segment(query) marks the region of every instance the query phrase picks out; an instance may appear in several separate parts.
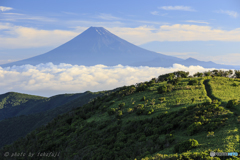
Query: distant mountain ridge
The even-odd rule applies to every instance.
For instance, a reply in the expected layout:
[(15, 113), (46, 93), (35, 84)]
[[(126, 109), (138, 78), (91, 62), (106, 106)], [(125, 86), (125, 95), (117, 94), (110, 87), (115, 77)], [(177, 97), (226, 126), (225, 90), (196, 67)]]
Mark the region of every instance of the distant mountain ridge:
[(14, 92), (7, 92), (9, 93), (1, 94), (0, 97), (0, 121), (9, 118), (24, 115), (28, 115), (42, 112), (46, 112), (48, 110), (53, 109), (64, 104), (69, 102), (75, 99), (80, 97), (80, 96), (85, 93), (69, 94), (62, 94), (53, 96), (48, 98), (39, 96), (36, 96), (25, 94)]
[(176, 63), (188, 66), (192, 65), (200, 65), (204, 67), (219, 68), (224, 68), (235, 69), (237, 66), (219, 65), (214, 63), (208, 62), (199, 61), (195, 64), (195, 60), (191, 59), (186, 60), (179, 58), (158, 53), (141, 48), (124, 40), (113, 34), (108, 31), (102, 27), (90, 27), (79, 35), (62, 45), (46, 53), (30, 58), (10, 63), (0, 65), (2, 67), (7, 67), (15, 65), (23, 65), (27, 64), (36, 65), (42, 63), (46, 63), (51, 62), (57, 65), (60, 63), (66, 63), (74, 65), (80, 65), (91, 66), (99, 64), (110, 66), (114, 66), (119, 64), (124, 65), (133, 66), (166, 67), (172, 67), (174, 63)]

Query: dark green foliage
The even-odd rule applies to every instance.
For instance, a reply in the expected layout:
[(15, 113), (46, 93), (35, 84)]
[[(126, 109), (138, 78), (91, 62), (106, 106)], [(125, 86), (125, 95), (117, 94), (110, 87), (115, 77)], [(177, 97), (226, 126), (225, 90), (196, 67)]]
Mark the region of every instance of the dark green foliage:
[(174, 87), (170, 84), (168, 84), (167, 87), (167, 92), (171, 92), (173, 88)]
[[(214, 113), (225, 112), (227, 111), (223, 108), (219, 107), (218, 104), (204, 105), (198, 105), (182, 108), (181, 110), (168, 113), (162, 113), (156, 116), (145, 119), (140, 119), (130, 120), (126, 122), (122, 121), (124, 117), (119, 109), (115, 118), (98, 122), (79, 119), (78, 115), (83, 112), (86, 114), (90, 114), (90, 118), (94, 113), (94, 108), (92, 111), (93, 104), (89, 102), (89, 104), (71, 111), (75, 117), (69, 117), (69, 114), (60, 116), (55, 119), (45, 127), (40, 128), (34, 132), (30, 133), (26, 138), (18, 141), (10, 147), (6, 147), (0, 152), (8, 151), (10, 152), (24, 150), (26, 152), (42, 152), (50, 150), (58, 150), (62, 153), (67, 147), (69, 151), (62, 155), (64, 159), (68, 159), (72, 153), (78, 153), (78, 157), (85, 157), (85, 159), (93, 159), (101, 156), (104, 159), (112, 158), (110, 159), (133, 159), (137, 157), (142, 158), (150, 153), (151, 155), (167, 147), (170, 147), (176, 145), (177, 140), (173, 132), (180, 130), (185, 131), (189, 126), (193, 126), (193, 135), (211, 129), (213, 121), (218, 127), (225, 124), (215, 123), (218, 122), (226, 122), (224, 115), (217, 115)], [(188, 142), (181, 143), (180, 147), (175, 147), (178, 152), (185, 151), (197, 146), (196, 141), (192, 140)], [(141, 115), (146, 113), (150, 110), (142, 104), (137, 105), (137, 112)], [(196, 131), (194, 127), (198, 127), (195, 122), (196, 119), (200, 123), (200, 116), (203, 116), (200, 127)], [(210, 121), (203, 121), (207, 118)], [(94, 154), (88, 154), (92, 152), (93, 150)], [(95, 102), (97, 104), (100, 99)]]
[(161, 86), (157, 88), (158, 93), (163, 94), (161, 93), (166, 93), (167, 91), (167, 85), (163, 85), (165, 86)]
[(174, 150), (175, 152), (180, 153), (190, 150), (193, 148), (197, 147), (198, 145), (198, 141), (194, 139), (190, 139), (188, 140), (183, 142), (176, 145), (175, 144)]
[(238, 101), (237, 99), (231, 99), (233, 100), (229, 100), (226, 107), (228, 108), (232, 108), (240, 103)]
[(201, 122), (194, 122), (194, 123), (190, 125), (187, 129), (189, 135), (192, 135), (198, 132), (202, 124)]
[(111, 115), (115, 114), (116, 110), (115, 108), (111, 108), (108, 110), (108, 114)]
[(202, 77), (203, 75), (203, 73), (198, 72), (193, 75), (195, 77)]
[(182, 79), (178, 77), (178, 78), (171, 80), (170, 80), (166, 83), (174, 85), (178, 85), (178, 84), (181, 80)]
[[(45, 125), (49, 122), (51, 121), (53, 122), (50, 124), (55, 124), (57, 120), (52, 121), (53, 119), (59, 115), (66, 113), (77, 107), (79, 107), (90, 102), (92, 99), (98, 96), (102, 96), (106, 94), (107, 93), (111, 93), (112, 91), (97, 92), (95, 93), (88, 91), (81, 94), (66, 94), (65, 96), (69, 98), (69, 102), (61, 104), (60, 106), (53, 109), (38, 113), (32, 114), (25, 116), (21, 116), (15, 117), (0, 121), (0, 128), (1, 126), (0, 135), (0, 149), (4, 144), (9, 144), (17, 140), (18, 138), (26, 136), (27, 134), (43, 125)], [(59, 95), (57, 96), (49, 97), (56, 101), (56, 103), (52, 103), (55, 101), (48, 101), (46, 102), (50, 102), (54, 105), (59, 105), (65, 99), (63, 96)], [(81, 117), (87, 118), (86, 114), (84, 114), (82, 110), (78, 112), (73, 113), (75, 114), (69, 113), (69, 116), (75, 116), (77, 117), (79, 122), (83, 120)], [(70, 119), (65, 121), (66, 124), (70, 123)], [(74, 97), (74, 95), (79, 97), (72, 100)], [(71, 123), (73, 123), (75, 119), (73, 119)], [(18, 93), (14, 93), (17, 94), (18, 96)], [(47, 106), (44, 107), (48, 107), (48, 104)]]
[(123, 102), (118, 105), (120, 110), (125, 106), (125, 103)]
[(232, 85), (236, 87), (237, 85), (238, 87), (238, 85), (235, 81)]
[(236, 78), (240, 78), (240, 70), (235, 70), (235, 74)]
[(178, 72), (168, 73), (170, 74), (161, 75), (158, 77), (158, 81), (162, 82), (165, 81), (170, 81), (178, 77), (181, 78), (179, 77), (183, 78), (187, 78), (189, 74), (189, 72), (181, 71), (176, 71)]
[(162, 102), (166, 100), (165, 97), (161, 97), (158, 99)]
[(146, 99), (146, 97), (144, 95), (141, 100), (141, 101), (145, 101)]
[(170, 144), (174, 142), (175, 140), (175, 136), (172, 134), (167, 134), (166, 137), (166, 139)]
[(192, 104), (193, 103), (195, 102), (195, 98), (190, 99), (192, 100)]
[(210, 71), (206, 71), (205, 73), (204, 71), (204, 76), (208, 76), (206, 77), (210, 76), (211, 72)]
[(171, 92), (173, 88), (174, 87), (170, 84), (166, 85), (164, 85), (157, 88), (158, 92), (158, 93), (163, 94), (161, 93)]
[(139, 115), (143, 113), (144, 113), (145, 109), (143, 104), (139, 104), (137, 107), (137, 110), (136, 114)]
[(197, 85), (198, 84), (198, 80), (194, 79), (192, 80), (190, 80), (188, 84), (189, 85)]
[(177, 106), (178, 105), (179, 105), (181, 101), (180, 99), (176, 99)]
[(136, 89), (137, 92), (144, 91), (146, 90), (148, 86), (146, 85), (148, 84), (142, 83), (141, 84), (140, 83)]
[(123, 114), (121, 110), (118, 110), (117, 114), (117, 118), (120, 118)]

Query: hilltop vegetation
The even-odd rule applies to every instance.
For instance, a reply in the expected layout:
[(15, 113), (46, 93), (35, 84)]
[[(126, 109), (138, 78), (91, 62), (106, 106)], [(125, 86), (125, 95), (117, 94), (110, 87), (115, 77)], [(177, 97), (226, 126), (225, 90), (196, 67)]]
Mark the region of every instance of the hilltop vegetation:
[[(61, 152), (59, 159), (68, 160), (74, 160), (104, 159), (108, 160), (119, 159), (141, 159), (145, 160), (154, 159), (212, 159), (209, 151), (228, 152), (240, 151), (239, 140), (239, 121), (240, 121), (238, 97), (240, 96), (240, 91), (238, 92), (238, 80), (240, 72), (224, 71), (213, 70), (215, 71), (194, 74), (194, 78), (187, 72), (180, 71), (163, 75), (146, 82), (120, 88), (111, 94), (96, 98), (92, 101), (82, 107), (75, 108), (67, 113), (57, 117), (45, 126), (43, 126), (31, 132), (24, 138), (18, 140), (12, 144), (2, 148), (0, 152), (43, 152), (50, 152), (54, 151)], [(50, 159), (46, 157), (36, 157), (33, 159)], [(223, 159), (227, 157), (215, 157), (215, 159)], [(24, 159), (27, 157), (20, 157), (17, 159)]]

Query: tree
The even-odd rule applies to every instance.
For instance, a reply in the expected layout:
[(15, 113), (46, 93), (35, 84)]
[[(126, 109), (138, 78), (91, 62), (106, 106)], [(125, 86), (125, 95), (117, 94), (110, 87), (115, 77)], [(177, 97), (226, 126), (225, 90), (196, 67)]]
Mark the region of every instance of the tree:
[(198, 72), (193, 75), (195, 77), (202, 77), (203, 75), (203, 73)]
[(195, 98), (190, 99), (192, 100), (192, 104), (193, 103), (195, 102)]
[(236, 78), (240, 78), (240, 70), (235, 70), (235, 74)]
[(163, 85), (165, 86), (161, 86), (157, 88), (158, 92), (158, 93), (163, 94), (161, 93), (166, 93), (168, 89), (167, 86), (168, 85)]
[(116, 111), (115, 108), (110, 108), (108, 111), (109, 116), (110, 115), (113, 115), (115, 112)]
[(194, 79), (192, 80), (190, 80), (188, 84), (189, 85), (197, 85), (198, 84), (198, 80)]
[(211, 72), (209, 71), (205, 72), (204, 71), (204, 76), (207, 76), (207, 79), (209, 75), (210, 77)]
[(229, 108), (231, 108), (239, 104), (237, 100), (238, 99), (231, 99), (233, 100), (229, 100), (226, 107)]

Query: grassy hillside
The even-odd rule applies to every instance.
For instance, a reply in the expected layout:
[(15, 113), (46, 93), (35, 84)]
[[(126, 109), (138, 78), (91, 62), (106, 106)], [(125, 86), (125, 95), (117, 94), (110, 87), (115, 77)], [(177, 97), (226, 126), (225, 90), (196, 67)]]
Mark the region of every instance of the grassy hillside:
[[(238, 107), (240, 107), (237, 101), (228, 101), (234, 98), (239, 97), (240, 95), (236, 90), (236, 85), (231, 84), (237, 80), (227, 78), (228, 73), (223, 72), (212, 71), (204, 77), (200, 74), (196, 74), (195, 77), (188, 77), (187, 73), (180, 71), (159, 76), (157, 80), (153, 79), (148, 82), (141, 83), (134, 86), (125, 86), (111, 94), (100, 97), (82, 107), (75, 108), (67, 113), (57, 117), (45, 126), (39, 128), (30, 133), (24, 138), (4, 147), (0, 151), (1, 153), (28, 152), (40, 153), (60, 152), (59, 156), (54, 157), (60, 160), (75, 160), (104, 159), (108, 160), (143, 159), (147, 160), (152, 159), (229, 159), (230, 157), (221, 157), (210, 158), (210, 151), (221, 152), (240, 152), (239, 139), (239, 131), (240, 125), (238, 121), (240, 121)], [(35, 155), (34, 159), (49, 159), (49, 157), (40, 157)], [(28, 157), (18, 157), (18, 159), (32, 159)], [(224, 73), (225, 77), (220, 77), (222, 73)], [(221, 86), (216, 82), (223, 83)], [(231, 157), (236, 160), (238, 157)], [(220, 91), (224, 88), (224, 92)]]
[[(51, 106), (49, 106), (49, 108), (53, 108), (43, 112), (32, 114), (27, 115), (27, 116), (23, 115), (6, 119), (0, 121), (0, 148), (5, 145), (13, 142), (19, 138), (26, 136), (27, 134), (35, 129), (41, 127), (39, 126), (45, 125), (57, 116), (67, 112), (74, 108), (79, 107), (80, 107), (85, 104), (92, 100), (93, 98), (107, 94), (113, 92), (111, 91), (94, 92), (87, 91), (87, 92), (76, 94), (74, 94), (78, 97), (73, 100), (70, 99), (75, 96), (74, 95), (70, 96), (71, 95), (66, 95), (64, 96), (69, 96), (68, 102), (62, 105), (61, 105), (57, 103), (62, 101), (57, 98), (61, 97), (63, 96), (59, 95), (50, 98), (52, 99), (49, 101), (56, 106), (57, 104), (60, 106), (54, 108)], [(55, 104), (53, 100), (57, 100)]]

